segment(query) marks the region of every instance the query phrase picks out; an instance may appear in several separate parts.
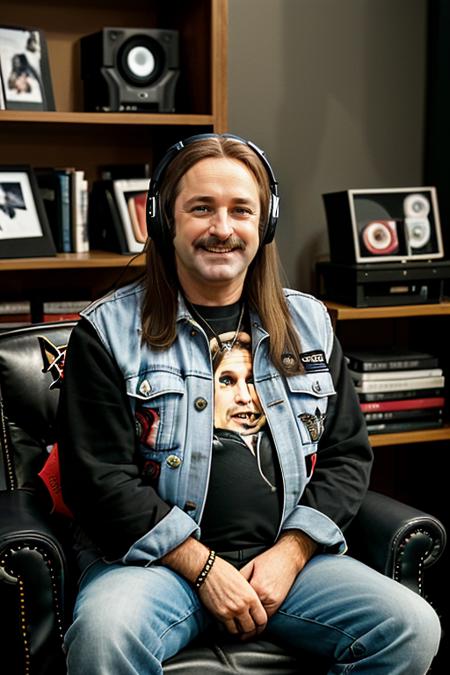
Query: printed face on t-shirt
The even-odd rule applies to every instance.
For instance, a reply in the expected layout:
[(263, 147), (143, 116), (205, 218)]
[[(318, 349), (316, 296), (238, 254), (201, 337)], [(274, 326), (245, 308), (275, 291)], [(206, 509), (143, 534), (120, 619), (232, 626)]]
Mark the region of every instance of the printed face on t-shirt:
[(233, 430), (243, 435), (255, 434), (261, 427), (265, 420), (262, 414), (262, 409), (253, 383), (252, 362), (251, 350), (237, 342), (230, 350), (225, 350), (216, 368), (214, 377), (215, 393), (214, 424), (216, 428)]

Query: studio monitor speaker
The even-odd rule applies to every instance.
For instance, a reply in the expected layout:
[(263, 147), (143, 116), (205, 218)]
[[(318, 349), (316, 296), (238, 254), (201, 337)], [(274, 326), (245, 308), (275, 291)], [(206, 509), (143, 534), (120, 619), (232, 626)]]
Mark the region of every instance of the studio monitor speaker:
[(175, 112), (175, 88), (179, 73), (179, 61), (178, 48), (179, 36), (177, 31), (158, 29), (105, 27), (100, 31), (82, 38), (80, 42), (81, 55), (81, 73), (84, 89), (84, 106), (86, 111), (104, 111)]
[(435, 259), (442, 258), (444, 254), (436, 191), (434, 187), (421, 187), (417, 188), (403, 188), (359, 190), (350, 190), (323, 195), (327, 219), (331, 261), (338, 263), (369, 263)]

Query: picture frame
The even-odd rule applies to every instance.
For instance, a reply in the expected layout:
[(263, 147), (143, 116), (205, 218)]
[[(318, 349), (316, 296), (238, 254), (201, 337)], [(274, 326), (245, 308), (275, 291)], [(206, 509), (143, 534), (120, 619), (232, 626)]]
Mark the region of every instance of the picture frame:
[(147, 236), (146, 213), (146, 203), (149, 184), (149, 178), (141, 178), (137, 179), (118, 179), (112, 181), (113, 194), (115, 199), (127, 249), (127, 253), (139, 253), (143, 251)]
[(56, 250), (34, 173), (32, 167), (25, 165), (0, 165), (0, 258), (15, 258), (49, 256), (56, 256)]
[(371, 264), (439, 259), (444, 257), (444, 251), (436, 188), (432, 186), (419, 186), (417, 187), (353, 189), (337, 192), (323, 194), (330, 246), (330, 257), (333, 262)]
[(39, 29), (16, 26), (8, 26), (0, 25), (0, 86), (2, 90), (0, 100), (6, 110), (31, 110), (54, 111), (55, 106), (48, 54), (47, 45), (44, 33)]

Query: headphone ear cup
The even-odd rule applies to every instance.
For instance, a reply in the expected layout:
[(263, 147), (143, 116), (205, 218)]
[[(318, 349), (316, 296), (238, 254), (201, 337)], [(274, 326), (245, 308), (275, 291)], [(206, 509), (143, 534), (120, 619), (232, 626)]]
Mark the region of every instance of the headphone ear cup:
[[(268, 219), (265, 230), (264, 235), (261, 242), (261, 246), (271, 243), (273, 241), (278, 220), (279, 214), (279, 196), (272, 191), (271, 196)], [(273, 189), (273, 186), (270, 187)]]

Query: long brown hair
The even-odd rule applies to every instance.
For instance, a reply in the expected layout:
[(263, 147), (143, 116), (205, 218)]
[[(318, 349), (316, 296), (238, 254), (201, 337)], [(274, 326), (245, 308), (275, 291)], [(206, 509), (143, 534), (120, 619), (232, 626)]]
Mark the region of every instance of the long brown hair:
[[(198, 162), (207, 158), (229, 158), (242, 161), (255, 177), (259, 188), (261, 204), (261, 217), (259, 227), (260, 242), (268, 219), (271, 195), (267, 171), (255, 152), (246, 144), (228, 137), (217, 136), (190, 143), (178, 153), (166, 169), (161, 186), (160, 206), (167, 230), (167, 244), (164, 251), (159, 250), (151, 240), (147, 241), (146, 258), (145, 293), (142, 318), (143, 338), (152, 348), (167, 349), (176, 339), (176, 317), (179, 285), (176, 270), (174, 251), (171, 241), (174, 235), (174, 205), (180, 189), (180, 182), (185, 173)], [(258, 313), (264, 328), (270, 335), (270, 356), (276, 368), (287, 375), (291, 375), (302, 370), (299, 354), (301, 350), (299, 336), (293, 326), (286, 302), (279, 273), (279, 260), (275, 241), (261, 247), (248, 269), (245, 281), (244, 293), (249, 305)]]

